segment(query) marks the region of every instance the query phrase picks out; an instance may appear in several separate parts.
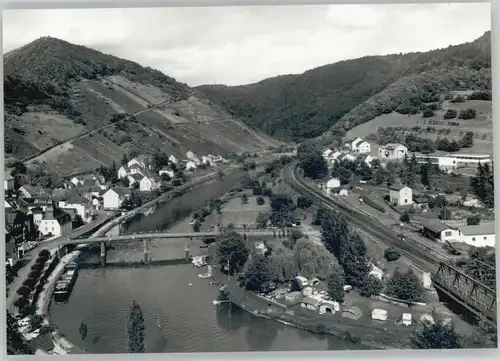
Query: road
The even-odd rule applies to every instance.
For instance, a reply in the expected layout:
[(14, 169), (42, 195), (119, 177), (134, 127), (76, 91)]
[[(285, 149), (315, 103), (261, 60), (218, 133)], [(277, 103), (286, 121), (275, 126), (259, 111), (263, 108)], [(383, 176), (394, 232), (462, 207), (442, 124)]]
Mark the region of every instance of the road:
[(49, 240), (40, 242), (36, 247), (25, 254), (26, 259), (30, 259), (29, 263), (17, 271), (17, 276), (12, 283), (8, 285), (7, 305), (6, 304), (8, 310), (12, 311), (14, 301), (17, 297), (16, 291), (17, 291), (27, 277), (31, 270), (31, 266), (35, 264), (37, 258), (34, 256), (43, 249), (51, 249), (56, 248), (64, 244), (72, 238), (74, 238), (86, 233), (102, 224), (113, 217), (114, 215), (101, 214), (97, 219), (85, 225), (74, 230), (69, 234)]
[(405, 242), (400, 239), (395, 231), (377, 221), (377, 220), (344, 203), (338, 202), (322, 193), (319, 189), (314, 189), (305, 184), (297, 174), (297, 164), (294, 162), (284, 168), (282, 174), (283, 180), (296, 192), (300, 194), (309, 196), (324, 207), (342, 213), (349, 223), (358, 228), (371, 235), (385, 244), (386, 246), (395, 248), (418, 268), (423, 271), (434, 272), (438, 269), (440, 261), (449, 261), (441, 258), (443, 257), (432, 252), (432, 250), (419, 243), (415, 243), (408, 239)]

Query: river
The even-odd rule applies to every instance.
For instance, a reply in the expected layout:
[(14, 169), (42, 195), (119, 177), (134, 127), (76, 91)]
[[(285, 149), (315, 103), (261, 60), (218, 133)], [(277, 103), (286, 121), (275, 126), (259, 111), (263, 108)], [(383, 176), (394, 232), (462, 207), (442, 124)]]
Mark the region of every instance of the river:
[[(144, 313), (146, 332), (146, 350), (153, 353), (170, 352), (276, 351), (297, 351), (361, 349), (365, 347), (325, 335), (317, 335), (269, 320), (258, 318), (230, 305), (213, 306), (212, 301), (217, 298), (218, 287), (209, 285), (209, 281), (198, 278), (198, 273), (203, 272), (189, 264), (127, 268), (110, 266), (105, 269), (82, 267), (68, 303), (61, 305), (51, 303), (50, 314), (53, 322), (68, 339), (89, 353), (123, 353), (127, 351), (127, 319), (132, 301), (137, 301)], [(124, 232), (164, 230), (170, 223), (169, 231), (186, 231), (187, 223), (174, 218), (186, 215), (173, 211), (175, 204), (168, 203), (157, 210), (155, 214), (135, 221)], [(157, 240), (151, 242), (152, 260), (178, 259), (184, 257), (184, 241), (165, 241)], [(107, 262), (141, 261), (143, 255), (142, 245), (138, 243), (128, 243), (107, 251)], [(98, 255), (88, 253), (82, 258), (85, 264), (98, 263)], [(88, 331), (86, 338), (82, 340), (79, 330), (82, 321), (87, 325)], [(194, 197), (201, 202), (206, 202), (207, 191)], [(192, 244), (194, 254), (207, 252)], [(158, 214), (168, 215), (168, 222)]]

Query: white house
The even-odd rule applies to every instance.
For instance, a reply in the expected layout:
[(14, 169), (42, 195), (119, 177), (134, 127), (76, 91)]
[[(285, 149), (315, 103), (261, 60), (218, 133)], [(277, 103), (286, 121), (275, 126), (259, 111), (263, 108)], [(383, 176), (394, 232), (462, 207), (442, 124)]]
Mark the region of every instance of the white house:
[(340, 186), (341, 184), (339, 179), (337, 178), (332, 178), (326, 182), (326, 188), (327, 192), (330, 192), (331, 190), (340, 188)]
[(222, 156), (218, 155), (213, 155), (209, 154), (208, 156), (211, 160), (212, 163), (219, 163), (223, 161), (223, 160)]
[(142, 170), (139, 164), (134, 163), (133, 165), (129, 167), (129, 174), (131, 175), (136, 174), (140, 174), (144, 175)]
[(147, 157), (144, 155), (139, 155), (131, 160), (127, 163), (127, 167), (130, 168), (135, 164), (139, 166), (141, 168), (146, 168), (147, 164)]
[(191, 151), (188, 151), (186, 154), (186, 158), (191, 161), (192, 161), (197, 165), (201, 164), (201, 162), (196, 154)]
[(72, 223), (71, 218), (69, 214), (51, 205), (46, 208), (43, 218), (40, 223), (38, 228), (40, 233), (45, 236), (46, 235), (59, 236), (70, 233), (72, 229)]
[(442, 242), (448, 241), (449, 242), (459, 242), (461, 237), (460, 236), (460, 231), (458, 228), (450, 226), (445, 223), (436, 220), (434, 221), (428, 221), (424, 224), (423, 229), (423, 234), (429, 238), (435, 240)]
[(187, 162), (186, 163), (186, 170), (188, 171), (195, 170), (197, 168), (197, 164), (194, 161), (190, 160)]
[(74, 177), (69, 181), (75, 186), (79, 186), (79, 185), (83, 184), (83, 180), (81, 180), (77, 177), (76, 176)]
[(371, 162), (375, 159), (370, 155), (368, 154), (369, 155), (362, 156), (360, 157), (361, 161), (365, 163), (367, 166), (371, 168), (372, 166)]
[(152, 177), (145, 176), (140, 180), (139, 185), (139, 190), (141, 191), (145, 191), (149, 192), (158, 188), (159, 188), (159, 185), (157, 181)]
[(202, 161), (201, 159), (202, 164), (206, 164), (206, 165), (210, 166), (214, 165), (212, 163), (212, 159), (208, 156), (202, 156)]
[(456, 157), (447, 155), (442, 155), (420, 154), (416, 154), (415, 156), (417, 163), (422, 164), (426, 164), (430, 162), (432, 164), (437, 165), (439, 169), (446, 171), (450, 171), (455, 169), (458, 167), (458, 163)]
[(351, 151), (362, 154), (366, 154), (371, 152), (371, 144), (366, 141), (360, 138), (356, 138), (350, 145)]
[(144, 177), (144, 175), (140, 173), (136, 173), (132, 174), (129, 174), (127, 177), (129, 182), (129, 186), (132, 188), (135, 183), (140, 183), (140, 182)]
[(7, 171), (5, 171), (4, 174), (5, 174), (4, 185), (4, 190), (13, 190), (15, 181), (13, 176)]
[(390, 143), (383, 146), (380, 146), (378, 153), (379, 158), (381, 161), (388, 160), (403, 160), (408, 153), (408, 151), (407, 147), (401, 144), (397, 143)]
[(337, 159), (340, 161), (347, 161), (352, 162), (356, 161), (357, 157), (353, 155), (348, 153), (341, 153), (339, 157)]
[(178, 164), (178, 160), (174, 155), (170, 155), (168, 159), (169, 162), (174, 164)]
[(121, 179), (126, 178), (129, 172), (128, 168), (124, 166), (121, 166), (118, 171), (117, 174), (118, 178)]
[(116, 188), (111, 188), (106, 191), (102, 196), (103, 200), (103, 209), (119, 209), (126, 198), (130, 197), (131, 192), (129, 188), (121, 187), (114, 187)]
[(89, 206), (89, 202), (81, 196), (77, 194), (70, 193), (57, 203), (60, 208), (74, 209), (77, 215), (81, 217), (83, 221), (88, 221)]
[(171, 168), (165, 167), (159, 170), (159, 175), (160, 177), (164, 174), (168, 175), (170, 179), (173, 179), (175, 174), (173, 170)]
[(389, 189), (390, 202), (395, 205), (400, 206), (405, 206), (413, 204), (412, 188), (402, 185), (392, 185)]
[(495, 233), (495, 221), (482, 221), (479, 225), (475, 225), (465, 226), (458, 227), (460, 234), (460, 241), (469, 245), (477, 247), (495, 247), (496, 242)]
[(307, 309), (311, 310), (316, 311), (318, 310), (321, 303), (321, 300), (318, 298), (310, 296), (308, 296), (303, 299), (301, 303), (301, 307)]
[(327, 160), (328, 162), (330, 155), (334, 152), (333, 150), (328, 148), (328, 149), (325, 150), (322, 154), (322, 155), (326, 162)]

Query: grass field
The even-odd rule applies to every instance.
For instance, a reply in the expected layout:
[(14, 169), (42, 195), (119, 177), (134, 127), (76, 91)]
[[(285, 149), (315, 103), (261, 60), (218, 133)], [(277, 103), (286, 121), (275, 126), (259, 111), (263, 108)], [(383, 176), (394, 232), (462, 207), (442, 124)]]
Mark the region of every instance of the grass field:
[[(407, 128), (407, 131), (402, 132), (402, 137), (407, 134), (411, 133), (424, 138), (435, 140), (439, 137), (446, 137), (451, 140), (453, 139), (458, 140), (468, 131), (474, 132), (474, 147), (467, 149), (462, 149), (456, 153), (492, 154), (493, 146), (492, 107), (492, 101), (486, 101), (470, 100), (463, 103), (452, 103), (445, 101), (442, 106), (442, 110), (437, 111), (435, 117), (423, 118), (422, 114), (410, 115), (403, 115), (395, 112), (380, 116), (366, 123), (357, 126), (347, 132), (345, 139), (360, 137), (363, 138), (372, 138), (370, 135), (376, 134), (378, 129), (391, 127), (398, 128)], [(442, 120), (447, 109), (454, 109), (458, 110), (467, 108), (473, 108), (477, 110), (477, 115), (476, 119), (467, 120), (455, 119), (449, 120), (458, 122), (460, 126), (447, 126), (448, 120)], [(372, 142), (372, 154), (377, 154), (378, 150), (378, 146)], [(435, 132), (427, 132), (427, 127), (435, 128)], [(441, 121), (445, 124), (431, 124), (432, 121)], [(420, 130), (412, 130), (416, 127), (420, 127)]]

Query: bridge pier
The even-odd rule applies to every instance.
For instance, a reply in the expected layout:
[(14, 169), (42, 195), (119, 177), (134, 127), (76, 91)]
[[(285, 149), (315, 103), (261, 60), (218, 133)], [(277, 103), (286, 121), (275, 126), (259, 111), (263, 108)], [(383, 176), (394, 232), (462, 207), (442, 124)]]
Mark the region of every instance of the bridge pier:
[(186, 238), (185, 245), (185, 256), (186, 262), (190, 262), (189, 261), (191, 257), (189, 243), (189, 238)]
[(100, 263), (102, 268), (106, 267), (106, 246), (105, 242), (101, 242), (100, 245), (100, 250), (101, 248), (100, 255)]
[(143, 258), (144, 264), (148, 264), (149, 262), (149, 239), (145, 238), (143, 241), (143, 246), (144, 260)]

